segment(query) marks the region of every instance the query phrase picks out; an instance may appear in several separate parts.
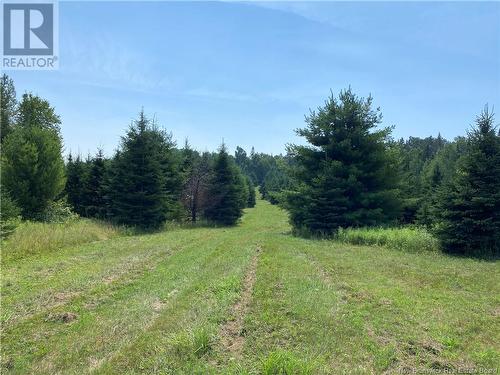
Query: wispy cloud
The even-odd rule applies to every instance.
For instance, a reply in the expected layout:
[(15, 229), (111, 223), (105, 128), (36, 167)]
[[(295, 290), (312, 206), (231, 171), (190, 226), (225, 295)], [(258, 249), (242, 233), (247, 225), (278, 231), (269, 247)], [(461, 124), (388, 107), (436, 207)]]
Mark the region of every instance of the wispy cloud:
[(185, 95), (203, 98), (218, 100), (230, 100), (247, 102), (250, 101), (256, 101), (260, 99), (257, 96), (247, 93), (236, 92), (234, 91), (216, 90), (204, 87), (198, 87), (200, 88), (191, 89), (186, 91)]
[(126, 89), (149, 92), (170, 87), (173, 82), (165, 76), (159, 77), (150, 61), (130, 46), (117, 40), (116, 36), (101, 33), (97, 35), (89, 34), (84, 38), (70, 34), (66, 36), (65, 46), (62, 67), (62, 73), (67, 73), (73, 80), (97, 87)]

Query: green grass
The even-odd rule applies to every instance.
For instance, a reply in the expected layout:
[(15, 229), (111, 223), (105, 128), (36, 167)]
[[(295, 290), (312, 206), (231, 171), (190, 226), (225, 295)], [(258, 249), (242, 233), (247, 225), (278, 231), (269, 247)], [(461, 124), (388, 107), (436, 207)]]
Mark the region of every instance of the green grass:
[(336, 239), (341, 242), (348, 244), (374, 246), (385, 246), (400, 250), (413, 252), (430, 251), (439, 251), (439, 241), (427, 231), (422, 228), (416, 228), (408, 227), (406, 228), (355, 228), (341, 229), (337, 232)]
[[(113, 236), (78, 244), (58, 243), (40, 247), (36, 254), (27, 251), (3, 264), (1, 277), (2, 373), (65, 374), (95, 373), (99, 374), (136, 373), (176, 374), (279, 374), (392, 373), (402, 369), (498, 368), (500, 360), (500, 271), (499, 263), (447, 256), (437, 252), (400, 251), (385, 247), (356, 246), (335, 241), (301, 239), (291, 236), (286, 214), (276, 207), (259, 200), (256, 208), (248, 209), (240, 225), (232, 228), (173, 228), (165, 232), (132, 236)], [(224, 327), (233, 322), (237, 313), (242, 313), (241, 351), (227, 347), (223, 338)], [(234, 310), (247, 282), (247, 272), (258, 256), (252, 293), (244, 310)]]

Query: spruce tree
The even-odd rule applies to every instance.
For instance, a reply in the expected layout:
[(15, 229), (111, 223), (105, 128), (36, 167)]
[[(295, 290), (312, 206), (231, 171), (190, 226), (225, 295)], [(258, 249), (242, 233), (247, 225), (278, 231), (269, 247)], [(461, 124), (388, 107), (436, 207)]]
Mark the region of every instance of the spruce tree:
[(249, 194), (250, 194), (249, 190), (248, 181), (246, 177), (238, 166), (236, 164), (237, 178), (237, 185), (239, 186), (240, 192), (241, 198), (240, 196), (241, 208), (243, 209), (248, 207)]
[(90, 160), (88, 175), (85, 185), (85, 193), (86, 197), (85, 202), (86, 205), (85, 210), (85, 216), (89, 217), (102, 218), (105, 216), (104, 182), (106, 170), (106, 161), (103, 152), (100, 148), (95, 156), (95, 157)]
[(147, 229), (152, 229), (160, 227), (168, 217), (169, 211), (178, 199), (177, 193), (180, 180), (173, 167), (172, 152), (174, 145), (169, 135), (159, 129), (147, 119), (142, 111), (139, 117), (130, 127), (126, 135), (122, 140), (120, 152), (115, 156), (112, 179), (110, 188), (111, 192), (111, 211), (115, 220), (121, 223)]
[(198, 152), (192, 149), (187, 138), (185, 140), (184, 147), (180, 150), (181, 162), (180, 171), (183, 182), (187, 181), (195, 165), (199, 158)]
[(486, 109), (476, 118), (476, 127), (469, 132), (467, 152), (459, 162), (458, 170), (452, 183), (448, 184), (441, 195), (439, 210), (441, 219), (437, 232), (445, 251), (459, 254), (477, 256), (500, 256), (500, 136), (496, 133), (494, 125), (494, 114)]
[(74, 161), (71, 152), (68, 157), (68, 161), (66, 167), (66, 182), (65, 191), (68, 203), (72, 206), (73, 210), (80, 215), (85, 216), (85, 199), (87, 179), (87, 175), (86, 166), (79, 154)]
[(227, 225), (234, 225), (243, 214), (243, 209), (246, 205), (243, 179), (239, 171), (229, 156), (224, 144), (222, 144), (214, 165), (213, 175), (209, 190), (210, 207), (205, 212), (206, 218), (218, 224)]
[(62, 156), (62, 141), (59, 131), (60, 120), (47, 101), (30, 94), (25, 94), (19, 106), (19, 121), (10, 134), (6, 137), (2, 146), (2, 183), (17, 203), (24, 218), (36, 219), (62, 191), (65, 185), (64, 164)]
[(248, 176), (247, 178), (248, 194), (247, 207), (251, 208), (255, 206), (256, 204), (256, 196), (255, 187), (252, 181)]
[(322, 235), (331, 235), (340, 227), (354, 227), (382, 225), (392, 222), (397, 216), (399, 204), (396, 187), (395, 161), (388, 151), (387, 140), (390, 134), (390, 129), (375, 129), (381, 121), (380, 111), (372, 109), (372, 98), (359, 98), (349, 89), (341, 92), (337, 100), (332, 95), (318, 111), (313, 111), (306, 117), (307, 127), (297, 130), (298, 134), (306, 139), (309, 145), (293, 145), (289, 147), (290, 156), (295, 157), (292, 175), (296, 183), (296, 188), (288, 194), (287, 205), (294, 230), (305, 234)]

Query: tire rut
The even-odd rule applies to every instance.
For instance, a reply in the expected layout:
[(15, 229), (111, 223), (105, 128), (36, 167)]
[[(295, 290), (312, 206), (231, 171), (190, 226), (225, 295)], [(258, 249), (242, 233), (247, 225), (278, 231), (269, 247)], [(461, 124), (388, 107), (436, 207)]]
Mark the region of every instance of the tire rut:
[(256, 249), (256, 253), (251, 260), (245, 275), (243, 282), (243, 288), (239, 299), (231, 308), (230, 316), (233, 317), (224, 323), (221, 328), (219, 333), (220, 341), (223, 350), (233, 358), (241, 358), (245, 341), (244, 322), (245, 317), (250, 307), (252, 299), (253, 288), (256, 280), (256, 273), (259, 256), (262, 250), (259, 245)]

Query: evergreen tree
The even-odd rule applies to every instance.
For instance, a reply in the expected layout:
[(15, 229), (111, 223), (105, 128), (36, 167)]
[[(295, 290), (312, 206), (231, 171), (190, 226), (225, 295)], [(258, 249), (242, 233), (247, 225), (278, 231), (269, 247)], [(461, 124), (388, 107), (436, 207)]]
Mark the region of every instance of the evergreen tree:
[(216, 223), (224, 225), (234, 225), (243, 214), (243, 209), (246, 205), (243, 178), (241, 174), (228, 155), (225, 145), (222, 144), (214, 165), (213, 175), (209, 190), (209, 195), (211, 202), (210, 207), (206, 210), (205, 215), (208, 219)]
[(0, 187), (0, 238), (4, 238), (13, 232), (19, 222), (20, 210), (16, 203), (12, 199), (6, 190), (2, 187)]
[(428, 209), (428, 194), (431, 187), (429, 183), (428, 176), (433, 168), (434, 160), (439, 152), (449, 144), (439, 133), (437, 137), (429, 137), (425, 138), (411, 137), (405, 141), (402, 139), (396, 143), (392, 143), (391, 146), (398, 155), (399, 161), (400, 187), (403, 207), (402, 214), (399, 219), (401, 223), (406, 224), (418, 222), (423, 224), (424, 220), (427, 224), (431, 217), (427, 217)]
[(182, 201), (189, 215), (190, 220), (194, 223), (203, 212), (207, 206), (208, 200), (208, 186), (211, 174), (210, 157), (209, 153), (204, 153), (203, 155), (195, 160), (190, 173), (184, 185), (182, 196)]
[(263, 198), (267, 200), (272, 204), (284, 203), (284, 191), (289, 189), (291, 186), (291, 182), (287, 174), (286, 169), (286, 162), (284, 158), (279, 158), (274, 166), (270, 168), (260, 186), (260, 191)]
[(115, 209), (114, 203), (117, 199), (117, 195), (114, 189), (114, 184), (119, 183), (117, 175), (118, 165), (118, 161), (120, 157), (120, 150), (117, 150), (114, 156), (108, 161), (103, 181), (104, 207), (104, 212), (106, 219), (115, 220), (118, 215)]
[(180, 172), (184, 183), (187, 181), (195, 165), (199, 158), (197, 151), (193, 150), (190, 145), (187, 138), (186, 138), (184, 146), (181, 151), (181, 163)]
[(247, 177), (248, 194), (247, 207), (253, 208), (256, 204), (256, 196), (255, 187), (251, 179)]
[(74, 161), (71, 152), (68, 157), (68, 161), (66, 167), (66, 177), (67, 175), (65, 190), (68, 202), (76, 213), (83, 216), (85, 215), (85, 193), (87, 181), (87, 176), (86, 165), (81, 159), (79, 154)]
[(237, 176), (237, 185), (239, 186), (240, 190), (240, 196), (241, 194), (240, 200), (241, 208), (243, 209), (248, 207), (249, 195), (250, 195), (248, 182), (248, 178), (246, 177), (238, 166), (236, 166)]
[(85, 216), (99, 218), (104, 218), (105, 216), (104, 182), (106, 170), (106, 161), (103, 154), (103, 150), (99, 149), (95, 157), (90, 160), (90, 165), (85, 185), (85, 193), (86, 197), (85, 202), (86, 205), (85, 210)]
[(5, 139), (2, 149), (2, 174), (4, 187), (12, 194), (12, 198), (17, 202), (24, 218), (37, 218), (62, 191), (65, 183), (64, 164), (62, 157), (62, 141), (58, 130), (60, 121), (54, 110), (47, 101), (31, 95), (25, 94), (19, 108), (19, 121), (17, 125)]
[[(179, 220), (184, 214), (184, 210), (180, 199), (182, 191), (184, 179), (179, 168), (180, 160), (177, 153), (176, 144), (171, 133), (168, 133), (158, 130), (153, 133), (159, 146), (160, 152), (161, 169), (164, 180), (164, 186), (166, 194), (166, 204), (167, 208), (166, 217), (167, 220)], [(192, 158), (196, 159), (196, 151), (192, 150)]]
[(239, 146), (237, 146), (235, 152), (235, 159), (236, 165), (240, 168), (243, 173), (248, 174), (249, 162), (250, 162), (249, 158), (248, 158), (245, 150)]
[(306, 117), (307, 127), (297, 130), (298, 135), (305, 137), (311, 146), (291, 145), (288, 152), (295, 158), (292, 176), (296, 181), (296, 189), (288, 194), (287, 205), (290, 212), (291, 222), (296, 232), (318, 235), (330, 235), (340, 227), (354, 227), (380, 225), (390, 223), (397, 217), (399, 205), (396, 187), (395, 162), (388, 151), (387, 140), (391, 129), (375, 130), (376, 126), (382, 121), (379, 110), (373, 110), (371, 96), (367, 99), (359, 98), (350, 89), (340, 92), (338, 100), (331, 96), (324, 105)]
[(439, 163), (437, 163), (433, 160), (429, 169), (428, 173), (425, 177), (424, 181), (424, 196), (419, 201), (419, 207), (417, 213), (417, 222), (430, 228), (434, 224), (437, 213), (436, 209), (441, 187), (443, 183), (444, 176)]
[(12, 79), (5, 74), (3, 74), (0, 79), (0, 121), (1, 125), (0, 132), (0, 142), (4, 140), (7, 135), (9, 134), (12, 129), (14, 124), (17, 111), (17, 104), (16, 93), (14, 83)]
[(172, 151), (174, 145), (169, 135), (159, 129), (147, 119), (142, 111), (139, 117), (130, 127), (126, 136), (122, 138), (121, 149), (114, 159), (113, 174), (110, 189), (112, 191), (111, 196), (112, 213), (116, 221), (122, 223), (147, 229), (160, 227), (166, 220), (174, 202), (178, 200), (175, 195), (181, 179), (173, 170)]
[(486, 108), (476, 120), (476, 126), (468, 135), (468, 150), (460, 162), (458, 171), (453, 181), (443, 191), (439, 209), (441, 221), (437, 231), (445, 250), (449, 252), (467, 255), (473, 255), (500, 256), (500, 137), (495, 131), (493, 114)]

